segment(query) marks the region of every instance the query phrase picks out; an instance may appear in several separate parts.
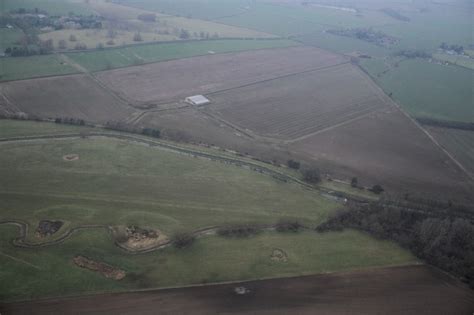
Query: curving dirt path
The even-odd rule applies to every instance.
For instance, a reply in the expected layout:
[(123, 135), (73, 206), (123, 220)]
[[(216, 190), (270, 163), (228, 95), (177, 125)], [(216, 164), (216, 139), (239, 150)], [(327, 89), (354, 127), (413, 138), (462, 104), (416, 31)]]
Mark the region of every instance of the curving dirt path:
[[(3, 221), (0, 221), (0, 225), (13, 225), (19, 228), (19, 236), (12, 240), (12, 244), (17, 247), (28, 248), (37, 248), (57, 245), (63, 243), (76, 233), (80, 231), (94, 229), (104, 229), (112, 235), (113, 227), (108, 225), (84, 225), (72, 228), (63, 233), (61, 236), (53, 240), (41, 242), (31, 242), (27, 241), (27, 237), (29, 228), (29, 224), (19, 220), (7, 220)], [(124, 251), (129, 254), (143, 254), (153, 252), (171, 246), (173, 241), (169, 240), (165, 242), (149, 248), (143, 249), (132, 250), (122, 245), (118, 242), (114, 241), (115, 245)], [(209, 235), (214, 235), (221, 226), (212, 226), (210, 227), (201, 228), (189, 233), (197, 238)], [(264, 224), (257, 226), (262, 230), (271, 230), (275, 229), (275, 225), (265, 225)], [(303, 227), (301, 228), (308, 229), (307, 227)]]
[(53, 240), (41, 242), (28, 242), (26, 238), (27, 238), (29, 228), (29, 224), (25, 222), (18, 220), (7, 220), (3, 221), (0, 221), (0, 225), (13, 225), (18, 227), (19, 231), (19, 236), (12, 240), (13, 245), (17, 247), (32, 248), (45, 247), (55, 245), (62, 243), (76, 233), (83, 230), (94, 229), (103, 229), (110, 230), (110, 227), (105, 225), (85, 225), (72, 228), (64, 233), (59, 237)]
[[(27, 241), (29, 224), (19, 220), (6, 220), (4, 221), (0, 221), (0, 225), (13, 225), (17, 227), (19, 236), (12, 240), (12, 244), (17, 247), (30, 248), (35, 248), (53, 246), (63, 243), (70, 238), (70, 237), (78, 232), (88, 230), (103, 229), (112, 234), (112, 226), (106, 225), (83, 225), (72, 228), (63, 233), (61, 236), (53, 240), (41, 242), (31, 242)], [(173, 244), (172, 239), (153, 247), (142, 249), (132, 250), (122, 245), (116, 241), (113, 243), (118, 247), (129, 254), (144, 254), (160, 250)], [(215, 235), (219, 229), (224, 226), (211, 226), (209, 227), (201, 228), (189, 233), (193, 236), (197, 238), (208, 235)], [(275, 224), (261, 224), (256, 226), (259, 231), (274, 230), (276, 226)], [(307, 227), (301, 227), (301, 229), (310, 229)]]

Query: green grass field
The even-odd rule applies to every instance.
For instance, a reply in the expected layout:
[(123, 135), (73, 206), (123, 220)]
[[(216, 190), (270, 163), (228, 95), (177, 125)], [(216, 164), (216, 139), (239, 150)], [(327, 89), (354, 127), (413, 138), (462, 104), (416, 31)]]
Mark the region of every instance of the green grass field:
[(14, 57), (0, 58), (0, 81), (4, 81), (24, 79), (45, 76), (62, 75), (66, 74), (77, 73), (77, 70), (61, 61), (56, 55), (40, 55), (39, 56), (19, 57)]
[(465, 8), (439, 6), (432, 4), (427, 6), (428, 12), (415, 12), (406, 14), (412, 19), (409, 23), (397, 23), (381, 26), (377, 26), (374, 28), (401, 39), (395, 49), (422, 49), (430, 51), (435, 50), (442, 42), (453, 43), (467, 47), (472, 43), (472, 36), (474, 29), (472, 21), (473, 15), (472, 11)]
[[(0, 259), (2, 267), (0, 271), (0, 300), (11, 300), (32, 299), (49, 296), (58, 296), (117, 291), (225, 281), (290, 276), (366, 268), (375, 266), (407, 264), (416, 262), (415, 258), (391, 242), (375, 240), (365, 234), (353, 231), (319, 234), (312, 232), (303, 232), (295, 234), (281, 234), (273, 232), (265, 232), (255, 237), (244, 239), (228, 239), (212, 236), (200, 239), (190, 248), (182, 250), (170, 248), (158, 252), (134, 256), (125, 254), (113, 245), (112, 241), (105, 231), (87, 231), (76, 235), (61, 245), (49, 248), (27, 250), (14, 248), (8, 241), (16, 235), (17, 231), (12, 226), (0, 226), (2, 233)], [(129, 275), (120, 281), (109, 280), (99, 274), (75, 267), (71, 260), (75, 255), (81, 255), (106, 262), (127, 271)], [(288, 256), (288, 262), (271, 261), (270, 256), (275, 248), (285, 251)]]
[(90, 52), (68, 54), (69, 57), (82, 66), (91, 71), (98, 71), (141, 64), (189, 57), (209, 54), (210, 51), (217, 53), (235, 52), (247, 50), (284, 47), (298, 45), (298, 43), (289, 40), (281, 39), (275, 40), (220, 40), (198, 41), (144, 45)]
[[(0, 143), (0, 221), (10, 219), (22, 220), (30, 224), (28, 240), (32, 242), (41, 241), (34, 235), (39, 219), (63, 220), (66, 224), (57, 234), (46, 239), (54, 239), (72, 227), (86, 224), (121, 225), (136, 224), (143, 227), (157, 228), (169, 235), (177, 231), (191, 231), (203, 227), (228, 223), (273, 223), (283, 217), (295, 217), (309, 226), (315, 226), (341, 205), (297, 184), (281, 182), (270, 176), (235, 166), (124, 141), (90, 137), (85, 139), (51, 140), (24, 142)], [(232, 280), (295, 275), (410, 263), (416, 261), (412, 256), (392, 243), (376, 240), (364, 234), (352, 231), (322, 234), (308, 231), (295, 234), (264, 232), (249, 239), (228, 239), (216, 236), (201, 237), (192, 247), (182, 250), (171, 248), (139, 256), (126, 254), (115, 246), (111, 237), (105, 230), (88, 230), (79, 232), (59, 245), (35, 249), (16, 248), (10, 242), (18, 233), (14, 226), (0, 226), (0, 300), (28, 299), (42, 297)], [(32, 122), (0, 120), (0, 137), (65, 133), (73, 132), (77, 127)], [(120, 281), (109, 280), (96, 273), (75, 267), (70, 259), (79, 254), (125, 269), (129, 276)], [(288, 256), (288, 262), (274, 262), (269, 257), (275, 247), (284, 250)], [(62, 160), (65, 154), (78, 154), (79, 159), (75, 161)]]
[[(425, 117), (466, 122), (474, 122), (473, 89), (472, 91), (473, 71), (461, 67), (440, 65), (417, 59), (415, 60), (407, 60), (400, 63), (398, 67), (394, 67), (384, 74), (380, 76), (375, 75), (374, 77), (377, 83), (384, 89), (386, 93), (393, 93), (393, 98), (400, 102), (410, 114), (417, 117)], [(362, 65), (372, 76), (374, 71), (379, 73), (382, 66), (378, 60), (365, 60)]]
[[(33, 143), (3, 144), (0, 160), (3, 186), (1, 190), (2, 218), (14, 217), (35, 224), (43, 217), (62, 217), (76, 225), (96, 223), (117, 225), (126, 222), (155, 225), (170, 233), (180, 229), (190, 230), (227, 222), (250, 222), (271, 223), (281, 217), (294, 216), (301, 218), (309, 224), (316, 224), (325, 218), (337, 205), (295, 184), (283, 183), (258, 173), (227, 165), (127, 143), (115, 140), (95, 139), (82, 139)], [(80, 160), (72, 162), (63, 161), (63, 155), (79, 154)], [(18, 206), (26, 211), (20, 214), (17, 210)]]
[(95, 130), (94, 128), (79, 126), (57, 124), (46, 122), (23, 121), (15, 120), (2, 119), (0, 122), (0, 139), (3, 138), (30, 136), (47, 135), (62, 134), (84, 132)]

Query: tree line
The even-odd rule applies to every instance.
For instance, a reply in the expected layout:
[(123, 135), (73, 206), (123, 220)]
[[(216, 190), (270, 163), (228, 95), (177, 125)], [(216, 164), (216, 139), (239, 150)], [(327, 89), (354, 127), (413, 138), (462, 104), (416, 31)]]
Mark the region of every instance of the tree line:
[[(425, 211), (409, 208), (402, 201), (400, 206), (395, 206), (396, 202), (388, 203), (383, 200), (364, 204), (350, 204), (346, 210), (339, 211), (324, 223), (317, 227), (318, 232), (341, 230), (345, 228), (352, 228), (364, 231), (378, 238), (391, 240), (410, 250), (414, 255), (428, 263), (459, 277), (474, 290), (474, 225), (471, 216), (474, 209), (464, 209), (466, 214), (470, 214), (463, 217), (459, 215), (459, 211), (449, 211), (454, 205), (449, 206), (449, 202), (444, 204), (447, 208), (442, 207), (442, 203), (433, 202), (432, 207), (423, 204), (419, 207), (427, 210)], [(413, 202), (408, 200), (408, 204)]]
[(104, 128), (106, 129), (131, 133), (140, 134), (156, 138), (160, 138), (161, 136), (161, 130), (157, 128), (137, 128), (121, 122), (110, 121), (105, 124)]
[(474, 131), (474, 123), (463, 122), (455, 121), (441, 120), (430, 118), (417, 117), (416, 119), (420, 124), (425, 125), (437, 127), (465, 130)]

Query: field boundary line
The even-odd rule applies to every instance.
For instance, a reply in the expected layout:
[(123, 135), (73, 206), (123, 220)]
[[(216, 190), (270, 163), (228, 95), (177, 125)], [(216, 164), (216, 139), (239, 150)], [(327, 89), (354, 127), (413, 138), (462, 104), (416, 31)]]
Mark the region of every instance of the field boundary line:
[(293, 139), (284, 141), (285, 144), (291, 144), (296, 142), (301, 141), (312, 136), (334, 129), (359, 120), (384, 110), (384, 108), (380, 108), (374, 110), (370, 112), (348, 120), (325, 128), (306, 135)]
[(216, 94), (233, 90), (247, 87), (263, 83), (270, 82), (276, 80), (294, 76), (297, 76), (303, 74), (320, 71), (348, 64), (350, 64), (350, 61), (344, 61), (346, 62), (342, 62), (330, 65), (320, 67), (311, 69), (287, 74), (271, 78), (258, 81), (233, 87), (215, 91), (213, 92), (203, 94), (208, 96)]
[(87, 69), (82, 66), (64, 54), (59, 54), (59, 58), (63, 60), (66, 63), (91, 79), (105, 92), (111, 96), (115, 98), (126, 106), (136, 110), (136, 108), (131, 105), (133, 102), (124, 96), (110, 88), (103, 83), (97, 78)]
[(218, 115), (207, 111), (205, 110), (201, 110), (197, 109), (198, 112), (208, 117), (218, 123), (221, 123), (234, 130), (244, 135), (249, 138), (255, 140), (257, 137), (260, 138), (262, 137), (259, 135), (256, 136), (243, 129), (239, 126), (235, 125), (232, 123), (222, 118)]
[[(139, 123), (147, 114), (158, 113), (156, 112), (174, 111), (181, 110), (189, 108), (191, 108), (191, 105), (187, 104), (183, 104), (185, 105), (167, 108), (156, 108), (139, 111), (135, 112), (135, 117), (133, 114), (128, 117), (124, 119), (124, 122), (128, 124), (134, 124)], [(165, 103), (168, 104), (170, 103)], [(160, 104), (155, 104), (158, 105)]]
[[(281, 143), (289, 144), (291, 140), (283, 140), (258, 134), (258, 133), (249, 132), (243, 128), (230, 122), (219, 115), (214, 113), (205, 106), (201, 109), (198, 109), (199, 112), (207, 116), (212, 119), (216, 122), (224, 124), (238, 132), (252, 139), (262, 139), (272, 141), (284, 141)], [(224, 93), (230, 91), (252, 86), (281, 79), (289, 77), (296, 76), (308, 73), (320, 71), (348, 64), (350, 64), (350, 61), (347, 61), (335, 64), (311, 69), (293, 73), (283, 75), (272, 78), (254, 82), (234, 87), (224, 89), (204, 94), (207, 96), (211, 96), (215, 94)]]
[(399, 108), (401, 112), (411, 120), (428, 138), (443, 152), (466, 174), (473, 182), (474, 180), (474, 175), (470, 175), (472, 174), (463, 166), (461, 162), (460, 162), (446, 149), (424, 128), (414, 119), (407, 113), (403, 110)]

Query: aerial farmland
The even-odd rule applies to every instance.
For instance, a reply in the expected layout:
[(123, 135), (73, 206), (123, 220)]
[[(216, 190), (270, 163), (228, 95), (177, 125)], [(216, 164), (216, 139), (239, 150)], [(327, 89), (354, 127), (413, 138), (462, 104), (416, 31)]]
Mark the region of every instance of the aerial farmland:
[[(117, 306), (126, 314), (155, 312), (202, 314), (226, 313), (314, 314), (316, 309), (329, 313), (396, 314), (406, 311), (418, 314), (461, 314), (474, 309), (474, 208), (474, 154), (471, 52), (473, 48), (466, 36), (465, 0), (397, 2), (340, 1), (153, 0), (5, 0), (0, 12), (0, 138), (0, 313), (73, 314), (79, 309), (85, 313), (113, 313)], [(446, 14), (442, 29), (435, 23), (444, 9)], [(438, 29), (436, 37), (426, 38), (426, 30)]]

